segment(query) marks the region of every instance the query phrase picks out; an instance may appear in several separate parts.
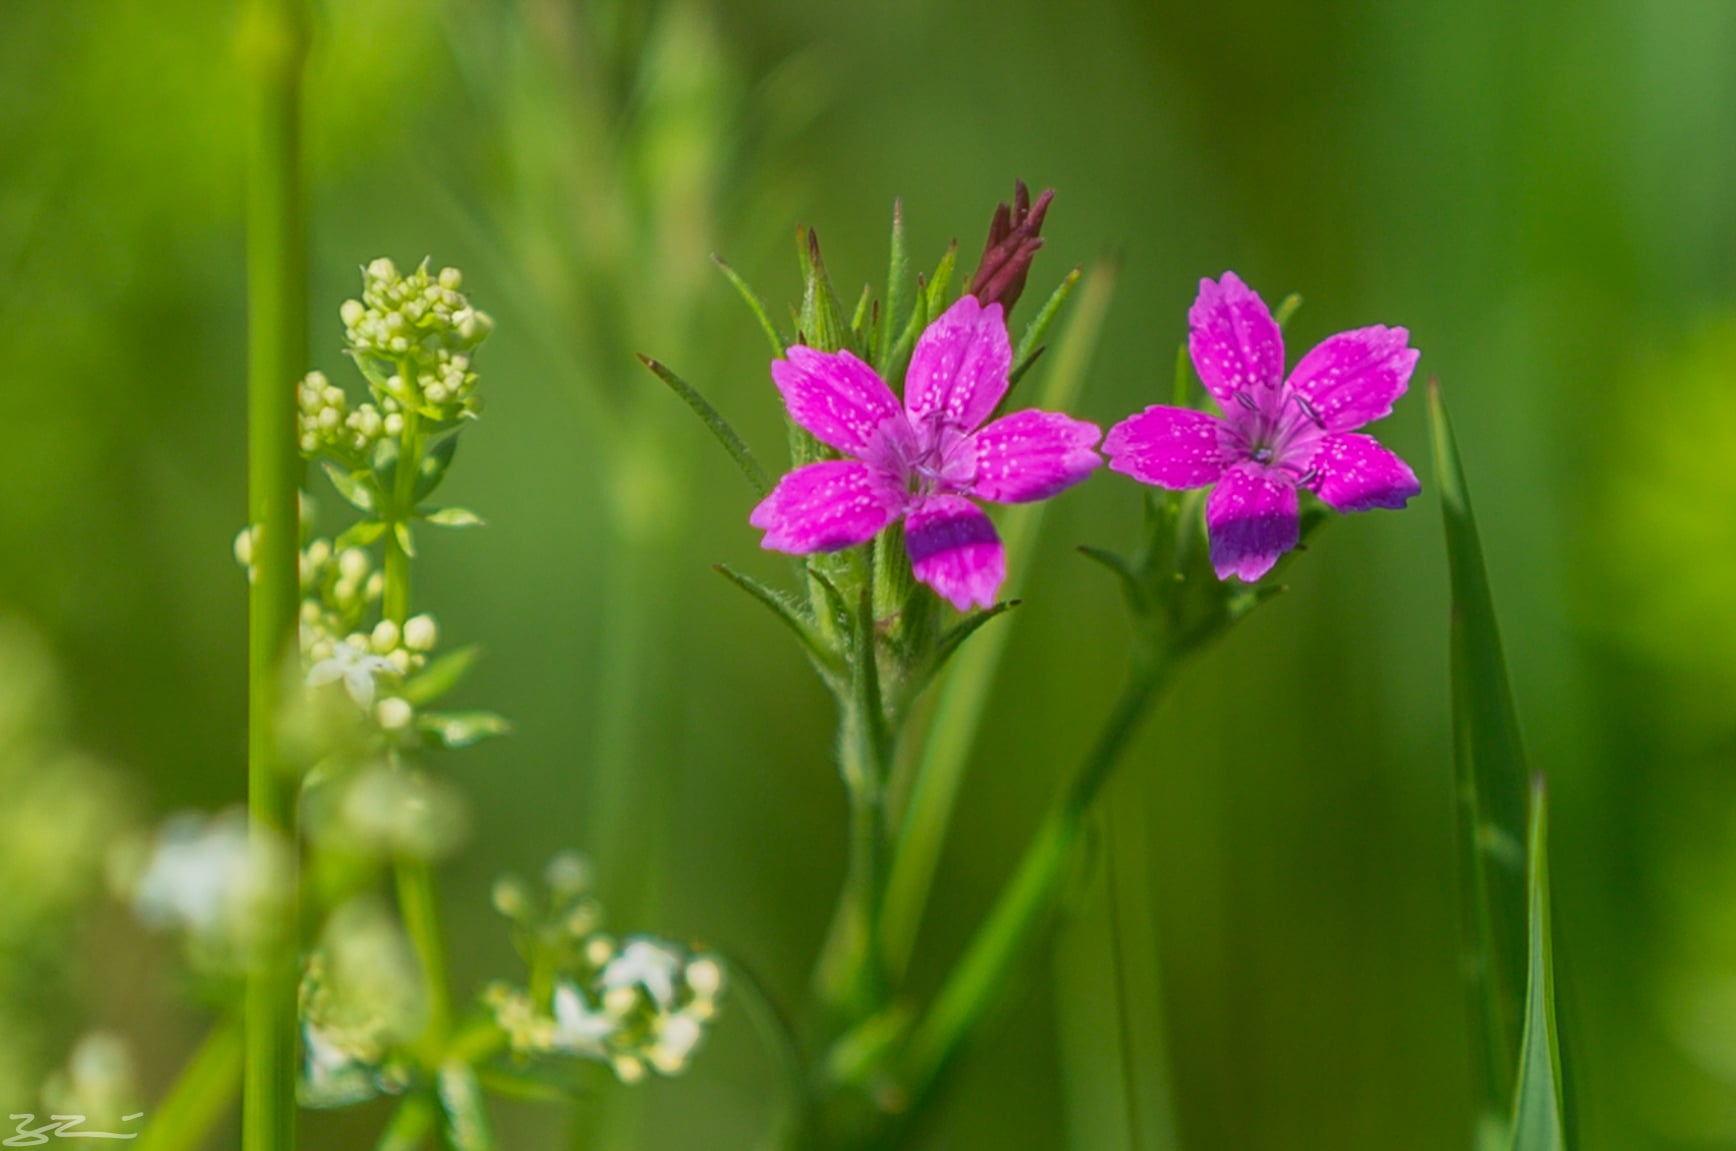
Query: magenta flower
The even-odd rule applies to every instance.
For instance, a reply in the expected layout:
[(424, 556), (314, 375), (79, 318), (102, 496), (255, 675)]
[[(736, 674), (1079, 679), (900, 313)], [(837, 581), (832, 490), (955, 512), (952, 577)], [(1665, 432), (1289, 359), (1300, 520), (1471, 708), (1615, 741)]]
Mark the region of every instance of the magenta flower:
[(866, 542), (900, 517), (914, 574), (960, 610), (992, 605), (1005, 573), (1005, 554), (991, 520), (971, 500), (1019, 504), (1047, 498), (1082, 480), (1102, 462), (1094, 449), (1102, 435), (1098, 426), (1055, 413), (1024, 409), (981, 427), (1008, 391), (1012, 354), (1000, 306), (964, 296), (928, 327), (916, 343), (907, 373), (903, 405), (871, 368), (846, 350), (828, 354), (797, 345), (770, 368), (793, 422), (849, 458), (811, 463), (787, 474), (750, 515), (751, 524), (765, 530), (762, 547), (795, 554), (835, 551)]
[(1211, 560), (1220, 579), (1258, 580), (1299, 540), (1298, 490), (1306, 488), (1341, 513), (1402, 506), (1421, 491), (1416, 476), (1404, 461), (1356, 428), (1389, 415), (1394, 401), (1405, 392), (1419, 352), (1407, 346), (1407, 329), (1375, 326), (1333, 335), (1309, 352), (1285, 380), (1283, 338), (1265, 303), (1232, 272), (1218, 282), (1205, 279), (1190, 313), (1189, 349), (1194, 368), (1225, 416), (1158, 404), (1112, 428), (1104, 444), (1113, 469), (1153, 485), (1178, 491), (1216, 484), (1205, 505)]

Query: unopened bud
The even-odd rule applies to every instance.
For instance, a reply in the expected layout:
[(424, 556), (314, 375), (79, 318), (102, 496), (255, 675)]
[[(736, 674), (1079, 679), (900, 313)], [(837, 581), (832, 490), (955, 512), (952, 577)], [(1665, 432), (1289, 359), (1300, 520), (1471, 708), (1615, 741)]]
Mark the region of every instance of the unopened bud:
[(425, 614), (420, 614), (407, 620), (403, 626), (402, 637), (404, 645), (414, 651), (427, 652), (434, 648), (438, 639), (438, 627), (432, 616)]

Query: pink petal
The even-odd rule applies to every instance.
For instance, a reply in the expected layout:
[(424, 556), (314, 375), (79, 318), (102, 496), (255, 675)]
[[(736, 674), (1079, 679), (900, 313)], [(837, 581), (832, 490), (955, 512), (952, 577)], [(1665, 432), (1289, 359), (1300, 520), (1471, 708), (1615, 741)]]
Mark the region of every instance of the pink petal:
[(979, 498), (1002, 503), (1017, 503), (1046, 499), (1083, 480), (1103, 462), (1094, 449), (1103, 434), (1096, 425), (1060, 414), (1030, 409), (994, 421), (972, 436), (976, 454), (975, 480), (969, 491)]
[(866, 542), (897, 517), (903, 500), (902, 492), (875, 469), (856, 460), (815, 462), (784, 475), (774, 490), (750, 514), (750, 524), (766, 531), (761, 547), (796, 554), (833, 551)]
[(1251, 583), (1267, 573), (1281, 555), (1296, 545), (1299, 535), (1298, 499), (1295, 487), (1282, 473), (1269, 471), (1249, 462), (1230, 468), (1207, 499), (1206, 511), (1211, 561), (1220, 580), (1233, 575)]
[(1208, 391), (1229, 415), (1237, 392), (1253, 392), (1256, 402), (1266, 403), (1259, 388), (1277, 388), (1284, 376), (1284, 348), (1280, 329), (1262, 299), (1232, 272), (1226, 272), (1220, 281), (1202, 280), (1198, 296), (1189, 313), (1189, 347), (1192, 363)]
[(1331, 336), (1305, 355), (1290, 375), (1289, 388), (1307, 402), (1328, 432), (1347, 432), (1388, 415), (1396, 399), (1404, 394), (1420, 352), (1407, 346), (1408, 330), (1375, 326)]
[(896, 397), (871, 368), (849, 352), (825, 353), (801, 346), (789, 348), (786, 359), (773, 361), (770, 371), (782, 395), (792, 420), (824, 443), (840, 451), (860, 457), (870, 453), (884, 433), (903, 431), (904, 419)]
[(1005, 554), (990, 518), (968, 500), (958, 496), (942, 495), (928, 498), (905, 516), (905, 544), (917, 579), (926, 584), (961, 611), (968, 611), (972, 605), (991, 607), (1005, 575)]
[(945, 424), (963, 432), (972, 431), (990, 415), (1008, 390), (1012, 352), (999, 303), (982, 306), (973, 296), (962, 297), (927, 327), (915, 346), (905, 380), (904, 406), (911, 422), (928, 445), (937, 433), (936, 424)]
[(1321, 500), (1341, 512), (1356, 512), (1379, 508), (1399, 509), (1422, 490), (1413, 470), (1398, 456), (1382, 446), (1370, 435), (1342, 433), (1324, 436), (1310, 466), (1319, 472), (1312, 486)]
[(1222, 423), (1208, 413), (1157, 404), (1111, 428), (1102, 448), (1110, 457), (1110, 469), (1129, 475), (1141, 482), (1175, 490), (1197, 488), (1217, 481), (1234, 458), (1223, 443), (1224, 431)]

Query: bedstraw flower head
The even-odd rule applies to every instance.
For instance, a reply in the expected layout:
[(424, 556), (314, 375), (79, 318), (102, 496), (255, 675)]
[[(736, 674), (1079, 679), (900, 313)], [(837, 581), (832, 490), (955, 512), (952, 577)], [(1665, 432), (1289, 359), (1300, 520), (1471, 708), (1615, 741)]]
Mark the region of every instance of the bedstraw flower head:
[(1012, 353), (1001, 306), (965, 295), (930, 325), (917, 342), (907, 371), (902, 404), (872, 368), (848, 351), (827, 353), (796, 345), (770, 369), (793, 422), (845, 457), (807, 464), (785, 475), (749, 517), (764, 532), (764, 548), (797, 554), (835, 551), (864, 543), (900, 519), (914, 575), (960, 609), (992, 605), (1005, 573), (1005, 555), (993, 524), (974, 502), (1021, 503), (1048, 498), (1084, 479), (1102, 462), (1094, 449), (1102, 433), (1095, 425), (1056, 413), (1028, 409), (990, 421), (1008, 390)]
[(1111, 468), (1151, 485), (1177, 490), (1216, 485), (1205, 505), (1211, 560), (1219, 579), (1259, 580), (1299, 539), (1298, 491), (1307, 490), (1340, 513), (1403, 507), (1421, 488), (1405, 461), (1355, 429), (1386, 416), (1407, 387), (1419, 353), (1408, 346), (1407, 329), (1374, 326), (1333, 335), (1305, 355), (1286, 379), (1282, 332), (1261, 298), (1230, 271), (1220, 281), (1204, 280), (1190, 314), (1189, 352), (1196, 371), (1224, 415), (1157, 404), (1115, 426), (1104, 441)]

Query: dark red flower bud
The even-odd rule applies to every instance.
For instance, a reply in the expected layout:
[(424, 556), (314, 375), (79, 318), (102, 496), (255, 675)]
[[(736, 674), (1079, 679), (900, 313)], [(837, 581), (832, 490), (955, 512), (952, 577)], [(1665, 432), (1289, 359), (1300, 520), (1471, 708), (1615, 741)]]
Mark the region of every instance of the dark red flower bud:
[(1039, 234), (1046, 211), (1055, 194), (1052, 189), (1046, 190), (1032, 204), (1027, 186), (1017, 180), (1013, 205), (999, 204), (994, 214), (983, 254), (970, 283), (970, 293), (983, 304), (1000, 303), (1004, 311), (1009, 314), (1023, 290), (1031, 262), (1043, 242)]

